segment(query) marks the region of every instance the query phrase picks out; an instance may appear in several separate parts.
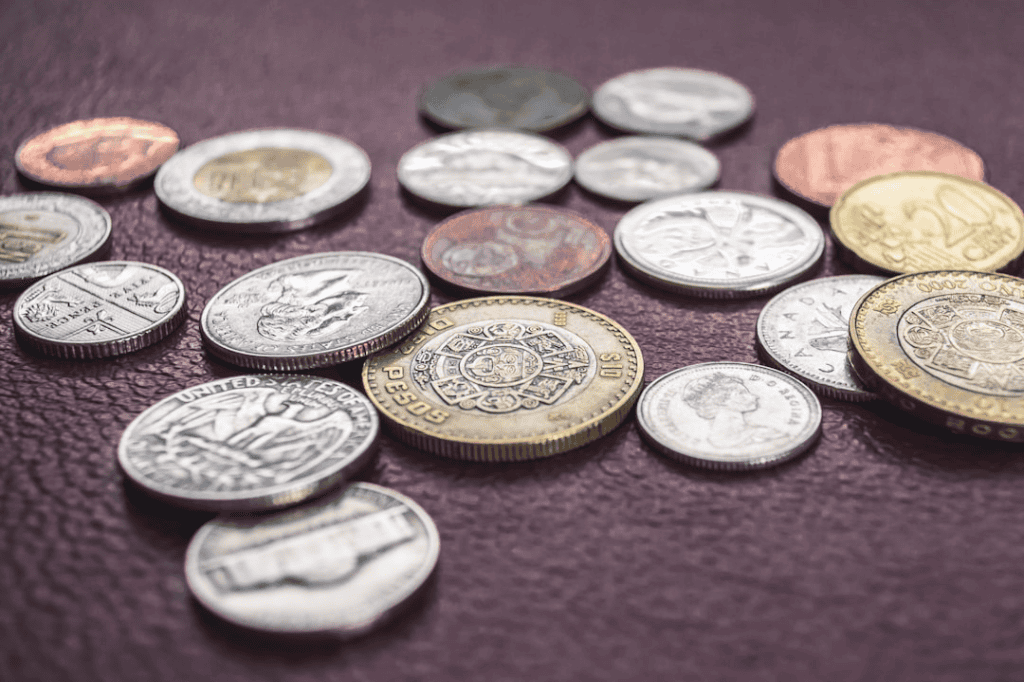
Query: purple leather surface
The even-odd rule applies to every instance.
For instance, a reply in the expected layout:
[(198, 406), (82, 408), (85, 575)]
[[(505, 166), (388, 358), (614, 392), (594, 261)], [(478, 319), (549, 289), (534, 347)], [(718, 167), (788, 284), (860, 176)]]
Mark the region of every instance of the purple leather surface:
[[(626, 70), (673, 64), (723, 72), (745, 83), (757, 97), (757, 118), (744, 133), (715, 147), (723, 165), (721, 188), (771, 193), (770, 165), (777, 147), (796, 134), (836, 122), (880, 121), (935, 130), (961, 141), (985, 157), (992, 185), (1024, 201), (1024, 71), (1021, 67), (1019, 7), (1012, 3), (620, 2), (501, 3), (430, 0), (415, 2), (56, 2), (0, 1), (0, 193), (22, 192), (11, 157), (18, 143), (35, 132), (78, 118), (124, 114), (163, 122), (178, 130), (184, 143), (251, 127), (286, 126), (321, 130), (350, 138), (366, 150), (375, 164), (368, 201), (355, 213), (299, 233), (267, 237), (227, 237), (177, 226), (161, 215), (151, 188), (104, 201), (116, 230), (111, 258), (148, 261), (175, 271), (188, 286), (190, 318), (171, 338), (131, 356), (95, 362), (62, 362), (29, 355), (12, 338), (10, 316), (15, 294), (0, 295), (0, 680), (319, 680), (1019, 680), (1024, 674), (1024, 460), (1021, 449), (945, 435), (883, 406), (858, 406), (824, 400), (824, 437), (805, 458), (759, 474), (712, 474), (670, 462), (642, 443), (633, 420), (587, 448), (531, 464), (475, 465), (442, 460), (384, 440), (378, 463), (362, 476), (412, 496), (434, 517), (442, 538), (440, 570), (423, 598), (393, 624), (353, 642), (279, 640), (232, 629), (193, 603), (181, 567), (188, 539), (210, 515), (177, 511), (125, 488), (116, 465), (116, 444), (129, 420), (160, 398), (193, 384), (245, 372), (212, 360), (202, 349), (197, 322), (204, 303), (220, 286), (253, 268), (294, 255), (331, 250), (376, 250), (417, 263), (420, 240), (439, 218), (409, 204), (400, 196), (394, 170), (401, 153), (435, 133), (416, 114), (414, 99), (425, 82), (460, 68), (493, 63), (526, 63), (562, 69), (591, 88)], [(662, 294), (627, 277), (616, 263), (604, 281), (569, 299), (609, 315), (631, 330), (643, 348), (649, 380), (682, 365), (715, 360), (754, 361), (754, 321), (767, 299), (709, 303)], [(612, 231), (624, 208), (600, 202), (572, 187), (559, 202)], [(611, 135), (589, 117), (557, 138), (574, 154)], [(358, 362), (321, 373), (359, 386)], [(830, 246), (820, 275), (848, 273)]]

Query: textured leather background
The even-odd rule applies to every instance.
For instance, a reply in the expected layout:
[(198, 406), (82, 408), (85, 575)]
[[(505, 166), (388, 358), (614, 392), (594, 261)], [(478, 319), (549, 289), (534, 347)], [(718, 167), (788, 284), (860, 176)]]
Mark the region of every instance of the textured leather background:
[[(399, 193), (394, 170), (401, 153), (434, 133), (414, 111), (418, 89), (441, 74), (478, 64), (519, 62), (563, 69), (591, 88), (628, 69), (676, 64), (721, 71), (747, 84), (757, 97), (757, 118), (743, 134), (719, 145), (723, 188), (771, 193), (770, 164), (776, 149), (793, 135), (835, 122), (882, 121), (936, 130), (965, 143), (985, 157), (993, 185), (1024, 201), (1024, 71), (1021, 67), (1019, 4), (998, 2), (858, 3), (715, 1), (637, 2), (564, 0), (555, 4), (437, 0), (411, 2), (90, 1), (0, 0), (0, 193), (24, 192), (11, 161), (16, 145), (31, 134), (76, 118), (125, 114), (165, 122), (187, 143), (250, 127), (293, 126), (344, 135), (365, 148), (374, 163), (371, 195), (354, 213), (317, 228), (273, 237), (226, 237), (176, 226), (161, 215), (151, 188), (103, 202), (114, 219), (113, 258), (150, 261), (175, 271), (188, 286), (190, 320), (172, 338), (128, 357), (95, 362), (59, 362), (29, 355), (14, 342), (9, 321), (15, 294), (0, 295), (0, 680), (288, 681), (381, 680), (1020, 680), (1024, 675), (1024, 463), (1021, 450), (938, 433), (888, 408), (824, 401), (824, 438), (804, 459), (759, 474), (710, 474), (667, 461), (641, 442), (633, 420), (589, 448), (534, 463), (499, 466), (448, 462), (384, 441), (379, 461), (364, 477), (411, 495), (433, 516), (443, 537), (440, 570), (423, 599), (390, 626), (356, 641), (284, 640), (237, 631), (197, 608), (184, 585), (182, 566), (186, 542), (208, 516), (160, 506), (125, 488), (115, 463), (118, 438), (131, 419), (158, 399), (193, 384), (242, 372), (203, 353), (197, 321), (205, 301), (222, 285), (261, 264), (324, 250), (377, 250), (417, 263), (420, 240), (438, 219), (408, 204)], [(670, 296), (638, 284), (615, 265), (603, 282), (569, 299), (610, 315), (631, 330), (643, 347), (649, 380), (682, 365), (711, 360), (755, 361), (753, 324), (766, 299), (708, 303)], [(571, 189), (559, 201), (612, 231), (624, 209)], [(574, 155), (611, 134), (589, 117), (558, 136)], [(356, 364), (322, 372), (359, 386)], [(830, 247), (822, 274), (846, 274)]]

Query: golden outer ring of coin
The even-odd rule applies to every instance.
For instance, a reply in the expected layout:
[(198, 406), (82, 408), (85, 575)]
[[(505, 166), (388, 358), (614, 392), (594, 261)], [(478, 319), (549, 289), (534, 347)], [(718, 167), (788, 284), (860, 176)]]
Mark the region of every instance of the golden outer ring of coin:
[[(644, 365), (640, 348), (628, 331), (607, 317), (584, 307), (551, 299), (520, 296), (496, 296), (459, 301), (434, 308), (423, 325), (405, 341), (366, 360), (362, 375), (364, 388), (371, 401), (379, 409), (391, 433), (401, 441), (431, 453), (459, 459), (482, 461), (517, 461), (547, 457), (585, 445), (610, 432), (624, 420), (637, 399), (643, 384)], [(505, 321), (534, 321), (565, 330), (585, 340), (591, 348), (596, 366), (592, 381), (568, 402), (502, 414), (467, 412), (419, 389), (410, 376), (415, 354), (446, 330), (477, 322), (494, 324)]]
[(938, 424), (954, 432), (1006, 442), (1024, 442), (1024, 395), (1016, 398), (981, 394), (950, 384), (922, 370), (903, 349), (897, 337), (897, 326), (904, 313), (912, 306), (931, 297), (951, 294), (996, 295), (1014, 299), (1024, 306), (1024, 280), (1006, 275), (968, 271), (945, 270), (910, 274), (888, 280), (865, 294), (853, 307), (850, 324), (851, 351), (849, 356), (857, 376), (889, 402), (923, 420)]
[[(1019, 206), (1009, 197), (988, 184), (952, 175), (930, 171), (902, 171), (872, 177), (857, 183), (841, 195), (831, 209), (829, 216), (832, 233), (836, 240), (840, 257), (856, 269), (872, 274), (883, 273), (888, 275), (949, 269), (981, 271), (1015, 270), (1024, 251), (1024, 214)], [(1012, 219), (1015, 226), (1011, 247), (1003, 247), (976, 262), (957, 256), (950, 252), (950, 248), (963, 248), (966, 239), (976, 234), (979, 226), (967, 226), (973, 229), (965, 235), (959, 225), (943, 224), (938, 202), (911, 190), (891, 193), (885, 197), (888, 209), (899, 210), (907, 220), (921, 216), (921, 220), (930, 220), (944, 229), (945, 241), (954, 240), (952, 246), (944, 249), (942, 241), (936, 242), (930, 238), (920, 240), (921, 248), (933, 251), (932, 256), (949, 255), (948, 261), (929, 263), (927, 268), (897, 268), (879, 258), (873, 251), (878, 240), (873, 240), (868, 247), (856, 243), (856, 228), (848, 217), (847, 207), (864, 198), (880, 185), (902, 181), (932, 181), (936, 187), (941, 182), (978, 190), (1000, 203)]]

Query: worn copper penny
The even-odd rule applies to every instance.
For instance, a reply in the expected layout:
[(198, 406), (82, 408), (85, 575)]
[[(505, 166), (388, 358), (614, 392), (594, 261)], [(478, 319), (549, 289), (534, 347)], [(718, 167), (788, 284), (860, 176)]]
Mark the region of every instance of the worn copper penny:
[(439, 224), (425, 239), (422, 249), (422, 259), (427, 268), (440, 279), (456, 287), (474, 292), (495, 293), (516, 293), (561, 296), (583, 288), (599, 277), (610, 259), (611, 243), (606, 231), (572, 212), (537, 206), (500, 206), (492, 208), (462, 212)]
[(179, 147), (179, 136), (171, 129), (161, 124), (127, 117), (113, 117), (74, 121), (51, 129), (24, 142), (15, 153), (15, 162), (20, 173), (31, 180), (54, 187), (86, 193), (104, 193), (124, 190), (151, 176)]
[(984, 179), (984, 163), (977, 153), (950, 138), (931, 132), (882, 124), (843, 124), (811, 131), (788, 141), (778, 152), (774, 164), (774, 173), (778, 182), (792, 193), (819, 206), (830, 207), (848, 188), (869, 177), (907, 170), (935, 171), (980, 181)]

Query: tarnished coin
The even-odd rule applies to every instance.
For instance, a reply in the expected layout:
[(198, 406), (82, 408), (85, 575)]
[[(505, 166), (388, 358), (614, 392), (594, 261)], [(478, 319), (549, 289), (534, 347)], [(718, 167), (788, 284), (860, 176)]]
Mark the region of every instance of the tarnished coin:
[(733, 298), (768, 294), (781, 288), (805, 275), (818, 263), (824, 251), (824, 236), (817, 222), (808, 214), (792, 205), (772, 198), (741, 192), (712, 191), (654, 200), (640, 205), (625, 214), (615, 230), (614, 244), (624, 266), (637, 277), (655, 286), (679, 293), (712, 298)]
[(328, 219), (345, 208), (346, 202), (364, 188), (369, 181), (371, 166), (369, 158), (361, 148), (346, 139), (314, 131), (286, 129), (264, 129), (238, 132), (204, 140), (182, 150), (161, 167), (154, 184), (156, 193), (165, 208), (182, 220), (203, 226), (246, 232), (276, 232), (300, 229)]
[(251, 271), (220, 289), (205, 306), (199, 325), (206, 349), (222, 359), (239, 366), (266, 371), (294, 371), (330, 365), (362, 357), (393, 344), (418, 326), (428, 314), (429, 284), (417, 268), (395, 257), (370, 252), (336, 252), (313, 254), (280, 261)]
[(563, 210), (538, 206), (500, 207), (463, 212), (441, 223), (428, 234), (422, 248), (422, 259), (427, 268), (441, 279), (459, 288), (486, 293), (516, 293), (561, 296), (585, 287), (601, 275), (611, 256), (611, 240), (602, 228), (576, 214)]
[(217, 511), (258, 511), (293, 505), (351, 476), (371, 458), (380, 426), (375, 409), (362, 394), (339, 382), (318, 377), (261, 375), (233, 377), (192, 387), (165, 398), (136, 417), (121, 437), (118, 455), (122, 469), (130, 479), (156, 497), (187, 507)]
[(111, 220), (107, 211), (93, 201), (69, 194), (40, 192), (0, 197), (0, 288), (18, 288), (40, 278), (80, 262), (102, 258), (109, 252), (111, 237)]
[(831, 209), (830, 222), (842, 256), (855, 267), (894, 274), (950, 269), (985, 271), (1015, 268), (1024, 249), (1024, 214), (1014, 201), (991, 186), (957, 176), (925, 171), (907, 171), (869, 178), (855, 185), (845, 192)]
[(572, 157), (563, 147), (539, 135), (513, 131), (492, 129), (463, 131), (440, 136), (421, 143), (408, 151), (400, 159), (397, 170), (398, 180), (406, 190), (423, 199), (443, 206), (468, 207), (502, 204), (520, 204), (551, 195), (566, 185), (573, 176)]
[(566, 124), (577, 119), (587, 111), (590, 96), (585, 88), (568, 75), (541, 69), (521, 66), (500, 66), (467, 71), (447, 76), (433, 83), (422, 92), (419, 99), (419, 108), (422, 114), (440, 125), (451, 128), (500, 127), (534, 131), (544, 131)]
[(179, 137), (173, 130), (159, 123), (125, 117), (82, 119), (61, 125), (24, 141), (15, 154), (15, 163), (19, 172), (32, 181), (70, 191), (93, 194), (124, 191), (151, 177), (179, 148)]
[(1024, 442), (1024, 280), (999, 274), (964, 271), (933, 271), (906, 275), (888, 280), (862, 297), (852, 310), (850, 331), (853, 347), (852, 360), (859, 375), (869, 381), (881, 395), (903, 409), (953, 431), (1003, 441)]
[(364, 365), (363, 380), (366, 391), (396, 438), (429, 452), (455, 458), (483, 461), (525, 460), (549, 456), (584, 445), (612, 431), (627, 415), (643, 383), (643, 361), (639, 346), (625, 329), (610, 319), (580, 306), (542, 298), (498, 296), (456, 302), (433, 309), (426, 322), (410, 339), (389, 350), (370, 357)]
[(654, 198), (707, 189), (719, 180), (720, 164), (716, 156), (699, 145), (678, 139), (648, 136), (625, 136), (600, 143), (586, 150), (575, 161), (575, 180), (584, 188), (596, 194), (620, 201), (639, 202)]
[(683, 367), (659, 377), (643, 391), (637, 406), (637, 419), (641, 432), (655, 448), (670, 457), (698, 466), (715, 469), (742, 470), (764, 468), (792, 458), (807, 450), (820, 435), (821, 407), (815, 395), (799, 381), (781, 372), (757, 365), (734, 362), (711, 362)]
[(941, 172), (979, 181), (984, 180), (984, 163), (978, 154), (954, 140), (934, 132), (875, 123), (834, 125), (811, 131), (790, 140), (778, 150), (773, 167), (775, 178), (783, 187), (803, 199), (823, 207), (831, 207), (844, 192), (857, 183), (874, 176), (909, 170)]
[(775, 296), (761, 311), (756, 326), (757, 349), (766, 363), (799, 377), (815, 392), (828, 397), (851, 401), (873, 400), (874, 393), (867, 390), (855, 376), (847, 358), (849, 347), (849, 322), (851, 309), (862, 295), (882, 282), (885, 278), (869, 275), (850, 275), (811, 280), (788, 288)]
[(737, 81), (721, 74), (695, 69), (672, 67), (664, 67), (628, 72), (606, 82), (595, 91), (592, 105), (594, 114), (603, 122), (615, 128), (631, 132), (681, 136), (697, 140), (706, 140), (739, 126), (750, 118), (754, 109), (754, 99), (749, 90)]
[(439, 534), (429, 515), (411, 499), (393, 490), (368, 483), (353, 483), (340, 492), (281, 512), (249, 516), (221, 516), (200, 528), (188, 546), (184, 570), (190, 590), (207, 609), (238, 626), (279, 633), (329, 632), (341, 636), (356, 636), (383, 622), (422, 587), (436, 566), (440, 548)]
[(183, 322), (187, 315), (184, 286), (178, 277), (161, 267), (141, 262), (110, 261), (79, 265), (53, 274), (33, 284), (15, 302), (13, 313), (15, 333), (24, 345), (42, 354), (71, 359), (93, 359), (129, 353), (152, 344), (164, 338)]

